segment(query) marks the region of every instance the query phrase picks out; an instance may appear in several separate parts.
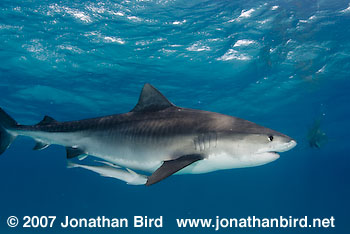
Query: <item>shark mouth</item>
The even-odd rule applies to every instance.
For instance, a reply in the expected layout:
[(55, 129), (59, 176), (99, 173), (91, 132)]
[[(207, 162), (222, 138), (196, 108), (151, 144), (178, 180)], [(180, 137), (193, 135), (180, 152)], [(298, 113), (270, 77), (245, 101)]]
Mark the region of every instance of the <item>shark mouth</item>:
[(272, 156), (273, 159), (277, 159), (280, 158), (280, 154), (278, 152), (274, 151), (269, 151), (265, 153), (271, 156)]
[(261, 154), (265, 154), (276, 155), (274, 156), (279, 157), (279, 153), (285, 152), (295, 147), (297, 143), (296, 142), (295, 140), (292, 140), (286, 143), (281, 144), (278, 148), (276, 147), (275, 149), (267, 151), (262, 150), (262, 151), (256, 153)]

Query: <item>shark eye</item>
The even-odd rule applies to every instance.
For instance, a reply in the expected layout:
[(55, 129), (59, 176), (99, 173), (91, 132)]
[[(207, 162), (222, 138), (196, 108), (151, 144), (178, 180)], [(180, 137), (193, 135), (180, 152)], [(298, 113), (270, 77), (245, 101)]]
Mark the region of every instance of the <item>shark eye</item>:
[(273, 141), (273, 136), (272, 135), (268, 137), (268, 139), (270, 142)]

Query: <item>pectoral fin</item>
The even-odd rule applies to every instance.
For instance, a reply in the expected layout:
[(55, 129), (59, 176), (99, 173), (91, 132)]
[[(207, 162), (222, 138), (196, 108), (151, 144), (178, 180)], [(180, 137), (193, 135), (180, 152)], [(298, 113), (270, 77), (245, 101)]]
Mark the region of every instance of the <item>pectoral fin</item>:
[(165, 161), (164, 162), (161, 167), (160, 167), (150, 176), (148, 178), (146, 185), (149, 186), (158, 182), (166, 178), (180, 170), (186, 167), (195, 162), (204, 158), (202, 155), (198, 154), (192, 154), (190, 155), (185, 155), (173, 160)]

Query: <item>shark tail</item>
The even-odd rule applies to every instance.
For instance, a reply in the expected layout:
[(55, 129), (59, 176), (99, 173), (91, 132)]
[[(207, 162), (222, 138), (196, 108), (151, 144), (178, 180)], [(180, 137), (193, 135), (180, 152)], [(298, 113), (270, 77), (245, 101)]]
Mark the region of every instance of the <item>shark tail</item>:
[(16, 137), (16, 135), (15, 135), (8, 130), (13, 129), (17, 126), (17, 122), (11, 117), (1, 108), (0, 109), (0, 155), (5, 152), (5, 151), (11, 144), (15, 139)]

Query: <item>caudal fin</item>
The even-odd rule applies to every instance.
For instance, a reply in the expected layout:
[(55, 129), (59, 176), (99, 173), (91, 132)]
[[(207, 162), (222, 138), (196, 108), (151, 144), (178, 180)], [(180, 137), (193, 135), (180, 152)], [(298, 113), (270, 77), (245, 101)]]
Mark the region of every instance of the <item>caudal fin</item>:
[(11, 117), (2, 109), (0, 107), (0, 155), (7, 149), (14, 140), (16, 137), (16, 136), (10, 133), (9, 130), (9, 129), (14, 128), (17, 126), (17, 122)]

